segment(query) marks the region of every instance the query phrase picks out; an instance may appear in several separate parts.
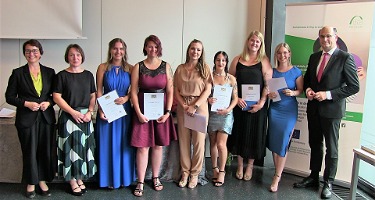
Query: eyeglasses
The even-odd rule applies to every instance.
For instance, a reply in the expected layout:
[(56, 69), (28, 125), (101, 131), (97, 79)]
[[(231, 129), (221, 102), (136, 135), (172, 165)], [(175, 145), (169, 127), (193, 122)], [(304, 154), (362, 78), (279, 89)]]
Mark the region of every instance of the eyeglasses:
[(39, 49), (27, 49), (25, 50), (25, 54), (35, 53), (33, 54), (38, 53), (39, 53)]
[(335, 36), (336, 35), (332, 35), (328, 34), (326, 35), (320, 35), (318, 36), (322, 39), (327, 38), (329, 39)]

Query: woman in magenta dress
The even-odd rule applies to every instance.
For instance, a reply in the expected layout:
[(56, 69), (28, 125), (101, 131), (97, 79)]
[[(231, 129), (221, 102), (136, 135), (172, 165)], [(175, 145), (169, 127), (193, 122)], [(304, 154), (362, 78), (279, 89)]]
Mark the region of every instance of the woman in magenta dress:
[[(171, 111), (173, 100), (173, 84), (172, 73), (170, 65), (158, 57), (162, 57), (162, 48), (161, 43), (158, 37), (154, 35), (151, 35), (145, 39), (143, 51), (144, 55), (148, 57), (134, 66), (131, 77), (131, 97), (134, 108), (135, 114), (133, 118), (133, 128), (131, 141), (131, 145), (137, 148), (136, 158), (138, 182), (133, 194), (136, 196), (142, 196), (143, 194), (144, 180), (148, 162), (149, 149), (151, 148), (152, 181), (154, 189), (158, 191), (162, 190), (163, 186), (160, 181), (159, 177), (159, 171), (162, 159), (162, 146), (168, 146), (172, 140), (176, 140), (177, 136), (174, 125), (172, 120)], [(156, 120), (149, 120), (144, 114), (144, 93), (164, 93), (164, 114)]]

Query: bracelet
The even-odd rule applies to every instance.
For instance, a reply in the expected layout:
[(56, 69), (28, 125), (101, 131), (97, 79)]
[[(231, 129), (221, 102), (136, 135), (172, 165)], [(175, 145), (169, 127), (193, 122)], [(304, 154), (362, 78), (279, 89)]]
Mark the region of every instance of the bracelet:
[(167, 110), (166, 109), (165, 114), (169, 114), (168, 113), (171, 115), (171, 110)]

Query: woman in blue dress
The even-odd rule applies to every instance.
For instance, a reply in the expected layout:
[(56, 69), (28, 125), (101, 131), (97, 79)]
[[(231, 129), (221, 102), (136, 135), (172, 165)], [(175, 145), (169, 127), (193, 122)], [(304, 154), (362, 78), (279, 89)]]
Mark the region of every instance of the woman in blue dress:
[[(268, 113), (269, 124), (266, 147), (273, 153), (273, 159), (275, 167), (275, 172), (272, 183), (270, 187), (270, 192), (276, 192), (278, 188), (278, 184), (285, 165), (287, 152), (294, 127), (297, 121), (298, 109), (298, 103), (295, 97), (299, 95), (303, 92), (303, 78), (301, 70), (295, 66), (292, 66), (291, 61), (291, 51), (289, 45), (285, 43), (280, 43), (275, 50), (275, 68), (273, 68), (273, 78), (284, 77), (288, 87), (277, 91), (271, 91), (268, 95), (271, 101)], [(273, 100), (279, 95), (282, 100), (278, 101)]]
[[(228, 107), (224, 107), (216, 110), (217, 111), (210, 111), (209, 118), (208, 126), (208, 130), (210, 141), (210, 153), (212, 161), (213, 171), (213, 177), (214, 185), (218, 187), (222, 186), (224, 184), (225, 172), (225, 167), (227, 156), (227, 147), (226, 145), (228, 137), (231, 134), (234, 120), (233, 115), (233, 108), (236, 106), (238, 99), (237, 83), (235, 77), (228, 73), (228, 55), (223, 51), (219, 51), (214, 55), (213, 79), (214, 89), (213, 87), (212, 92), (217, 89), (222, 90), (231, 88), (231, 100)], [(209, 105), (213, 105), (218, 100), (212, 96), (208, 98)]]
[(130, 135), (131, 110), (129, 89), (130, 85), (130, 75), (132, 67), (127, 61), (127, 46), (123, 40), (119, 38), (116, 38), (110, 41), (108, 50), (107, 61), (99, 65), (96, 76), (97, 86), (97, 96), (98, 98), (107, 93), (116, 90), (119, 96), (115, 101), (116, 104), (123, 105), (127, 115), (120, 118), (109, 123), (99, 104), (96, 120), (97, 129), (96, 134), (97, 150), (98, 176), (99, 187), (106, 187), (110, 189), (118, 188), (121, 186), (129, 186), (135, 179), (135, 149), (130, 146)]

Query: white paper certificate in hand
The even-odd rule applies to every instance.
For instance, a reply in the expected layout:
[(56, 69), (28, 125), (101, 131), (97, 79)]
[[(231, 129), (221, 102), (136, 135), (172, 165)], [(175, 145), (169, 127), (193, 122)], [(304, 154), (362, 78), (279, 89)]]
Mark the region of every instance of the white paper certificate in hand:
[(246, 101), (247, 105), (247, 107), (242, 109), (245, 111), (253, 108), (249, 107), (255, 104), (259, 101), (260, 97), (260, 85), (258, 84), (243, 84), (242, 86), (241, 84), (242, 98), (242, 99)]
[(270, 92), (275, 92), (277, 96), (273, 100), (273, 102), (276, 102), (281, 100), (280, 94), (279, 94), (278, 90), (285, 88), (287, 88), (287, 84), (284, 77), (280, 77), (278, 78), (273, 78), (269, 80), (268, 79), (268, 84)]
[(115, 103), (115, 99), (119, 98), (118, 94), (116, 90), (114, 90), (98, 98), (97, 100), (109, 123), (126, 115), (128, 115), (127, 114), (123, 106), (124, 105), (119, 105)]
[(164, 114), (164, 93), (144, 93), (144, 115), (150, 120), (156, 120)]
[(210, 110), (215, 112), (219, 109), (225, 109), (229, 107), (231, 99), (232, 93), (233, 88), (232, 87), (217, 85), (214, 86), (213, 98), (216, 98), (216, 102), (212, 104), (211, 108), (212, 109)]

